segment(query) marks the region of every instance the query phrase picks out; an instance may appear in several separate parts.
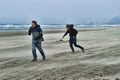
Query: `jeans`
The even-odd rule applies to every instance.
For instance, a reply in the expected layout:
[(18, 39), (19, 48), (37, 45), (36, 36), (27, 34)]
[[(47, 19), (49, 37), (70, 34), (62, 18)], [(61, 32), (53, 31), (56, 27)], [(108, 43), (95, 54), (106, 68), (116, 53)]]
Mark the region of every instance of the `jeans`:
[(32, 42), (32, 48), (33, 60), (37, 60), (36, 47), (37, 47), (43, 58), (44, 59), (45, 59), (45, 55), (43, 50), (42, 47), (41, 41), (36, 41), (38, 42)]
[(70, 47), (72, 50), (73, 53), (74, 51), (73, 43), (74, 45), (74, 46), (79, 48), (83, 50), (81, 51), (84, 51), (84, 48), (82, 46), (78, 45), (77, 46), (77, 42), (76, 38), (70, 38), (69, 42), (70, 46)]

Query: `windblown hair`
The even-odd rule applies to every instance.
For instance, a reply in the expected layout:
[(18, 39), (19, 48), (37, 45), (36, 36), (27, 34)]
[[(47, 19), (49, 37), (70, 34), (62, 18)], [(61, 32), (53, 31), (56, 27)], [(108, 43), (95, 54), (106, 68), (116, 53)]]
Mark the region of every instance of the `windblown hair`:
[(37, 25), (37, 21), (33, 20), (32, 23), (35, 23), (33, 24)]
[(74, 28), (73, 27), (75, 26), (72, 24), (67, 24), (66, 27)]

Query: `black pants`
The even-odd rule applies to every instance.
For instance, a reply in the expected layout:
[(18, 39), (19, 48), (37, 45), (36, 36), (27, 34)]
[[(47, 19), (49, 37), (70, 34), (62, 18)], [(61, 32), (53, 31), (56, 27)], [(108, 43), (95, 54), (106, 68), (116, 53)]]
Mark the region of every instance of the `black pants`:
[(70, 46), (70, 47), (72, 50), (72, 52), (75, 52), (73, 45), (76, 47), (80, 48), (84, 53), (84, 48), (82, 46), (78, 45), (77, 44), (76, 38), (70, 38), (69, 42)]

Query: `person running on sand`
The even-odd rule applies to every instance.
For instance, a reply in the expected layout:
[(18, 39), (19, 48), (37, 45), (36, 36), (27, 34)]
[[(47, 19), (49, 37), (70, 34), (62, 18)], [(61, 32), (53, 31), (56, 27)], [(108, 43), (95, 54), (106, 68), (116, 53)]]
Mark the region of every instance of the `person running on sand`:
[(84, 47), (83, 47), (79, 45), (77, 45), (77, 41), (76, 37), (78, 33), (78, 32), (75, 28), (74, 30), (74, 25), (72, 24), (68, 24), (67, 26), (66, 24), (66, 29), (67, 29), (66, 33), (64, 35), (61, 40), (69, 33), (70, 38), (69, 41), (70, 47), (72, 50), (72, 52), (75, 52), (73, 45), (74, 43), (74, 46), (80, 48), (84, 54), (84, 51), (85, 53)]
[(31, 61), (37, 61), (36, 47), (37, 49), (38, 47), (38, 49), (42, 56), (42, 59), (45, 60), (46, 59), (45, 54), (42, 48), (43, 35), (42, 30), (40, 27), (41, 26), (36, 23), (38, 22), (34, 20), (32, 21), (32, 25), (29, 29), (28, 33), (29, 37), (32, 33), (32, 48), (33, 60)]

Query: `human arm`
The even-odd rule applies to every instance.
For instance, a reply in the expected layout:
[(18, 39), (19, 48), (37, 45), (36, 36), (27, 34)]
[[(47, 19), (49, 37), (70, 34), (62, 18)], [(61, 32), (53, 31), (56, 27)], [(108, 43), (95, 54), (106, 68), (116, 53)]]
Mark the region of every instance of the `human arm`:
[(63, 38), (64, 40), (64, 37), (69, 33), (68, 29), (63, 36), (62, 39), (60, 39), (61, 42)]
[(78, 33), (78, 31), (74, 29), (73, 30), (73, 38), (77, 38), (76, 37)]
[(31, 30), (29, 28), (28, 33), (29, 37), (31, 34)]

